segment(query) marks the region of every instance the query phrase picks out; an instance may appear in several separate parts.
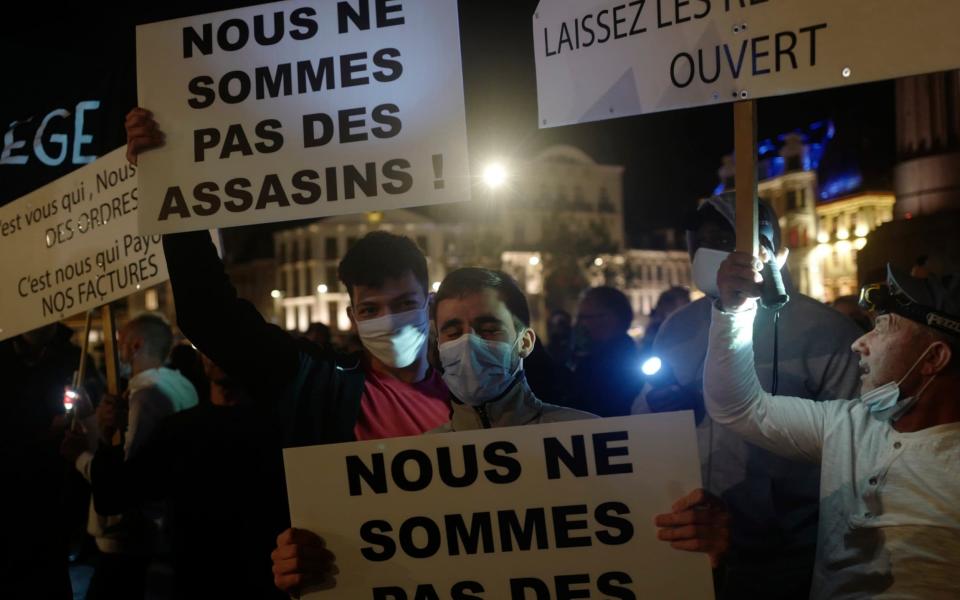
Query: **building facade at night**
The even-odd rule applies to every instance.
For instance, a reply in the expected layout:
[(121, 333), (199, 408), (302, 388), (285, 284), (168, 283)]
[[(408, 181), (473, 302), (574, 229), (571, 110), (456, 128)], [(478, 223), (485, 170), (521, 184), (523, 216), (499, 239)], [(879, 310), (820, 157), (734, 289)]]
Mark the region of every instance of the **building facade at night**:
[[(818, 166), (829, 142), (834, 136), (833, 123), (820, 121), (803, 130), (782, 135), (774, 140), (764, 140), (759, 146), (761, 179), (758, 183), (758, 195), (772, 206), (778, 216), (783, 244), (789, 249), (788, 267), (798, 291), (821, 301), (830, 302), (841, 296), (857, 293), (860, 283), (857, 261), (858, 254), (867, 244), (868, 235), (881, 225), (894, 219), (895, 196), (891, 190), (864, 190), (861, 175), (854, 169), (823, 182), (819, 181)], [(718, 192), (732, 190), (734, 171), (732, 157), (726, 157), (719, 172), (721, 183)]]
[[(606, 254), (596, 257), (586, 271), (590, 287), (605, 286), (615, 287), (623, 291), (630, 301), (634, 314), (634, 319), (630, 333), (635, 337), (640, 337), (644, 334), (650, 315), (662, 293), (671, 287), (680, 286), (689, 289), (693, 288), (690, 257), (686, 250), (630, 249), (613, 255)], [(703, 296), (698, 291), (693, 297)]]
[[(370, 231), (381, 229), (409, 236), (426, 254), (433, 289), (451, 269), (476, 264), (501, 269), (516, 279), (528, 297), (534, 328), (544, 332), (547, 315), (546, 290), (551, 255), (573, 252), (582, 272), (583, 285), (616, 285), (631, 298), (640, 332), (660, 293), (673, 285), (690, 286), (689, 258), (685, 252), (657, 250), (624, 250), (622, 166), (598, 164), (584, 152), (570, 146), (555, 146), (512, 168), (508, 184), (494, 190), (479, 186), (471, 203), (333, 217), (274, 233), (275, 278), (270, 282), (272, 310), (265, 312), (284, 329), (304, 331), (312, 321), (325, 322), (340, 333), (351, 329), (346, 310), (350, 300), (337, 278), (337, 265), (352, 243)], [(263, 297), (268, 291), (261, 283), (253, 292)]]
[(348, 331), (351, 325), (346, 311), (350, 301), (346, 290), (338, 280), (337, 270), (340, 261), (348, 249), (360, 238), (372, 231), (383, 230), (409, 237), (421, 248), (427, 258), (429, 275), (434, 291), (455, 261), (456, 248), (464, 233), (463, 225), (436, 222), (410, 210), (400, 209), (391, 211), (339, 216), (274, 233), (276, 276), (270, 293), (274, 302), (274, 313), (279, 325), (288, 330), (305, 331), (311, 322), (323, 322), (340, 331)]
[(887, 262), (907, 272), (920, 261), (931, 273), (946, 274), (960, 264), (960, 170), (960, 71), (955, 70), (900, 79), (896, 83), (896, 130), (898, 163), (895, 168), (896, 201), (893, 220), (879, 228), (869, 236), (867, 245), (858, 256), (860, 283), (883, 280)]

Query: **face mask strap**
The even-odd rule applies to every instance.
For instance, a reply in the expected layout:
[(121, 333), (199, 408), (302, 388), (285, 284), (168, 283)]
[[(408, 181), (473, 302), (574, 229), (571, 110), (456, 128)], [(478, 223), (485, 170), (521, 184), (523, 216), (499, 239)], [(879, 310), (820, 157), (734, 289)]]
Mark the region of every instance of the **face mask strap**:
[(934, 344), (931, 343), (918, 358), (903, 376), (897, 382), (897, 386), (901, 387), (904, 381), (911, 375), (914, 370), (921, 362), (927, 355)]

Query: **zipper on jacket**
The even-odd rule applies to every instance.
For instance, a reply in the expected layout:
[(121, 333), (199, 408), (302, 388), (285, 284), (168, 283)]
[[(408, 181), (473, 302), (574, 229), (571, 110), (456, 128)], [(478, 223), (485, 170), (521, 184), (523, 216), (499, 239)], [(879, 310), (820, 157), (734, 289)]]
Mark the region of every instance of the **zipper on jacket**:
[(491, 424), (486, 408), (486, 404), (482, 404), (476, 408), (477, 412), (480, 417), (481, 422), (484, 429), (491, 428)]

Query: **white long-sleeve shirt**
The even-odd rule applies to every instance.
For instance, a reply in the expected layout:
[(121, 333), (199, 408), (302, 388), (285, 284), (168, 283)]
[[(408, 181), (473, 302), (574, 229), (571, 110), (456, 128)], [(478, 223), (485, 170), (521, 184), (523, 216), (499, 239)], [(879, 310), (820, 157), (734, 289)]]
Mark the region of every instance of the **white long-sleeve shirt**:
[[(198, 396), (192, 383), (175, 370), (161, 367), (143, 371), (132, 378), (128, 385), (128, 423), (125, 438), (124, 455), (127, 460), (139, 450), (164, 418), (174, 413), (191, 408), (198, 404)], [(100, 551), (112, 553), (135, 551), (141, 551), (151, 542), (138, 539), (131, 539), (129, 528), (130, 522), (143, 516), (137, 511), (130, 511), (127, 515), (103, 516), (96, 513), (91, 497), (88, 520), (88, 532), (93, 536)], [(91, 470), (94, 454), (88, 451), (78, 457), (75, 466), (87, 481), (91, 481)]]
[(761, 388), (754, 369), (752, 326), (756, 309), (730, 314), (714, 308), (704, 374), (706, 407), (712, 417), (754, 443), (785, 456), (821, 463), (820, 518), (812, 598), (914, 598), (919, 599), (960, 598), (960, 423), (952, 423), (910, 433), (897, 432), (889, 423), (874, 418), (859, 400), (810, 401), (804, 399), (770, 395)]

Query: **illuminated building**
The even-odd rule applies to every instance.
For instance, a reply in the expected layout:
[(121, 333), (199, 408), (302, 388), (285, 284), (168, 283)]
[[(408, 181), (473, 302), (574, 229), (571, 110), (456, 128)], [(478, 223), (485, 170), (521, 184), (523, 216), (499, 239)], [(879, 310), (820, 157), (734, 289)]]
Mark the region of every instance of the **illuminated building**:
[[(800, 292), (820, 300), (829, 302), (840, 296), (858, 293), (859, 285), (857, 254), (868, 245), (867, 236), (881, 225), (893, 219), (895, 197), (892, 191), (863, 189), (863, 177), (856, 168), (848, 169), (824, 181), (819, 180), (818, 169), (829, 142), (835, 135), (834, 125), (828, 121), (815, 123), (803, 130), (780, 135), (775, 139), (761, 141), (758, 147), (760, 156), (758, 194), (769, 203), (778, 215), (781, 232), (781, 243), (789, 249), (788, 266), (795, 285)], [(734, 166), (731, 157), (726, 157), (719, 172), (721, 183), (716, 192), (730, 191), (733, 185)]]
[(893, 219), (895, 196), (890, 192), (860, 192), (818, 204), (816, 211), (819, 222), (817, 244), (813, 253), (818, 264), (823, 295), (809, 294), (830, 302), (840, 296), (857, 294), (860, 286), (856, 255), (868, 244), (867, 236), (879, 226)]
[[(275, 279), (253, 290), (259, 299), (273, 306), (263, 314), (274, 314), (276, 322), (287, 329), (304, 331), (311, 321), (321, 321), (342, 332), (351, 328), (346, 310), (350, 300), (337, 279), (337, 265), (352, 243), (370, 231), (382, 229), (410, 236), (427, 255), (431, 285), (435, 287), (450, 270), (461, 266), (480, 265), (503, 270), (516, 279), (527, 296), (534, 328), (545, 332), (546, 310), (546, 280), (557, 253), (572, 252), (587, 285), (616, 285), (628, 295), (638, 316), (634, 325), (642, 329), (661, 292), (673, 285), (690, 286), (690, 260), (683, 250), (624, 250), (622, 166), (598, 164), (584, 152), (570, 146), (553, 146), (524, 162), (506, 163), (496, 186), (478, 185), (472, 203), (333, 217), (274, 233)], [(572, 312), (576, 306), (563, 306)]]
[(650, 315), (662, 293), (671, 287), (681, 286), (689, 289), (693, 287), (690, 258), (686, 250), (629, 249), (621, 253), (613, 255), (605, 254), (596, 257), (587, 267), (588, 281), (591, 287), (607, 285), (620, 289), (629, 299), (635, 315), (630, 334), (635, 337), (642, 337)]
[(311, 322), (317, 321), (329, 324), (333, 330), (348, 331), (351, 326), (347, 311), (350, 300), (345, 288), (339, 281), (337, 271), (339, 263), (346, 252), (356, 241), (371, 231), (383, 230), (407, 236), (419, 246), (427, 258), (430, 285), (443, 279), (452, 263), (449, 259), (456, 256), (457, 245), (463, 236), (463, 225), (439, 223), (409, 210), (399, 209), (394, 211), (339, 216), (274, 233), (275, 258), (277, 266), (275, 289), (279, 292), (273, 300), (280, 325), (288, 330), (305, 331)]

